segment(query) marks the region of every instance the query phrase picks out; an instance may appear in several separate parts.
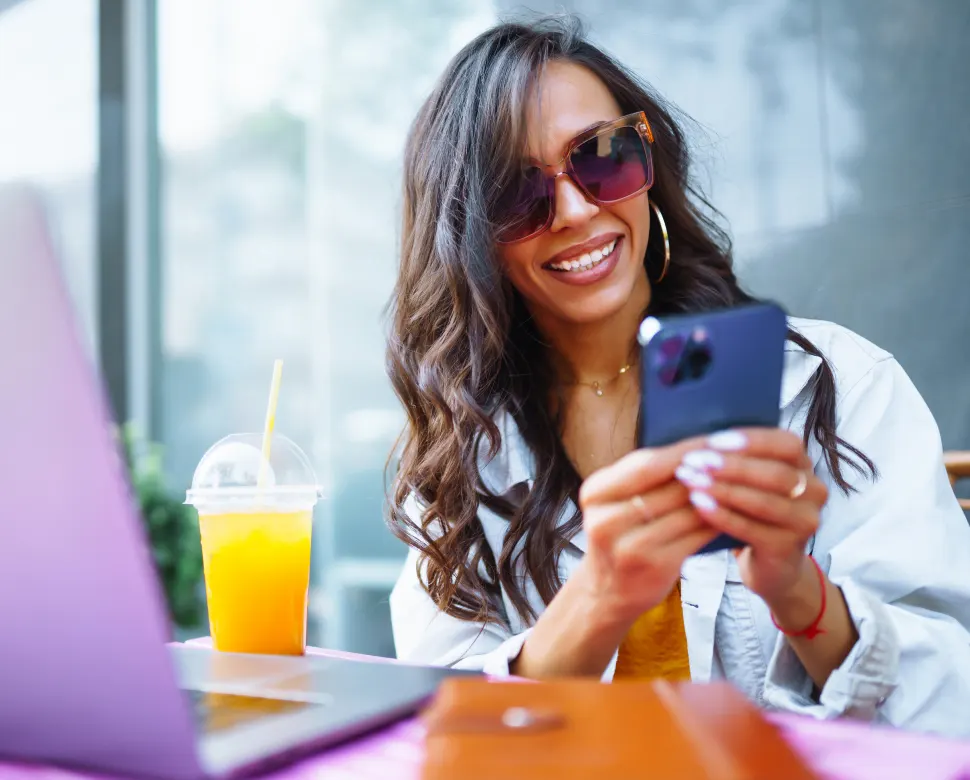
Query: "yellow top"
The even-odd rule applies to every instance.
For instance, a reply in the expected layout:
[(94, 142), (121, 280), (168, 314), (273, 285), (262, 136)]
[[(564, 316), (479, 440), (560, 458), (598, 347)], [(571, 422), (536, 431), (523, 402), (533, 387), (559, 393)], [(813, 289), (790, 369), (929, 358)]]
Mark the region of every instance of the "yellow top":
[(614, 679), (619, 680), (662, 678), (673, 682), (690, 681), (691, 677), (681, 601), (680, 579), (665, 599), (655, 607), (642, 614), (633, 625), (620, 645)]

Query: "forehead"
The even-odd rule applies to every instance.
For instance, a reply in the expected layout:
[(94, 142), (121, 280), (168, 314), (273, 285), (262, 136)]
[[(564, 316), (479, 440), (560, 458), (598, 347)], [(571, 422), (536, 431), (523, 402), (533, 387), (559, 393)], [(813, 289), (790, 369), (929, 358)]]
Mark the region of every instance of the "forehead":
[(619, 118), (622, 111), (602, 80), (586, 67), (569, 62), (554, 61), (549, 63), (538, 81), (534, 99), (530, 102), (527, 115), (528, 141), (528, 157), (551, 164), (561, 158), (569, 141), (593, 124)]

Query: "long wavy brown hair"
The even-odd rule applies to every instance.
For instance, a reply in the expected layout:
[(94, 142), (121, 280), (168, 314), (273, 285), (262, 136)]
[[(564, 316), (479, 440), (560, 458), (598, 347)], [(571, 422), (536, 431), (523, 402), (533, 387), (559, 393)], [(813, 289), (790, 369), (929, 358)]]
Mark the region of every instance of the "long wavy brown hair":
[[(538, 77), (551, 60), (566, 60), (586, 67), (603, 81), (625, 114), (644, 110), (652, 126), (655, 179), (650, 196), (664, 214), (669, 233), (671, 261), (667, 277), (653, 289), (649, 313), (699, 312), (750, 302), (733, 273), (730, 239), (718, 224), (719, 214), (692, 183), (682, 117), (643, 82), (586, 39), (580, 22), (564, 15), (525, 23), (503, 23), (481, 34), (457, 54), (418, 113), (406, 143), (400, 270), (390, 305), (391, 324), (386, 369), (408, 416), (390, 503), (389, 525), (396, 535), (420, 551), (418, 575), (439, 609), (464, 620), (504, 620), (498, 595), (503, 587), (523, 620), (536, 618), (522, 587), (523, 567), (547, 605), (561, 586), (557, 566), (559, 555), (582, 525), (578, 510), (565, 524), (556, 524), (568, 500), (576, 500), (580, 479), (564, 449), (551, 358), (519, 295), (503, 278), (497, 254), (490, 205), (519, 169), (526, 145), (525, 117)], [(817, 438), (836, 484), (849, 492), (844, 467), (875, 475), (872, 461), (837, 435), (833, 369), (824, 358), (813, 378), (805, 436)], [(513, 502), (491, 493), (479, 477), (480, 457), (494, 457), (502, 442), (495, 418), (502, 409), (511, 414), (534, 457), (535, 480), (524, 500)], [(493, 555), (477, 516), (482, 504), (508, 519), (503, 548)], [(643, 264), (654, 279), (665, 255), (659, 231), (651, 231)], [(792, 330), (787, 337), (810, 354), (823, 357), (811, 342)]]

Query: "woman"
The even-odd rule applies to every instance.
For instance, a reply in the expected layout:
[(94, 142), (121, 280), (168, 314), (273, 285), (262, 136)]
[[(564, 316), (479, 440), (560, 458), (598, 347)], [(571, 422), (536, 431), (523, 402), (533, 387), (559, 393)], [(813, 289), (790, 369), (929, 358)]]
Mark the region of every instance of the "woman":
[[(970, 733), (970, 531), (945, 478), (938, 430), (926, 405), (891, 355), (831, 323), (791, 319), (779, 429), (730, 431), (649, 451), (634, 449), (639, 396), (635, 335), (644, 313), (697, 312), (748, 302), (732, 271), (729, 242), (690, 183), (686, 143), (669, 107), (582, 36), (574, 22), (561, 19), (498, 26), (480, 36), (455, 57), (415, 121), (407, 144), (401, 267), (395, 293), (387, 366), (409, 418), (391, 509), (391, 527), (412, 549), (390, 601), (398, 656), (407, 660), (540, 678), (579, 674), (614, 679), (660, 676), (701, 681), (724, 676), (762, 705), (825, 717), (848, 716), (937, 732)], [(746, 543), (739, 553), (692, 554), (724, 531)]]

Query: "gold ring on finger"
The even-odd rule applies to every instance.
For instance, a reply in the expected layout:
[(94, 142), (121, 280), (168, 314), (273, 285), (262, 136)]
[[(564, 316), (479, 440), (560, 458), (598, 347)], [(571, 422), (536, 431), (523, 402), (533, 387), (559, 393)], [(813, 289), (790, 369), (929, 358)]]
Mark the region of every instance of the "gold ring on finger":
[(808, 482), (808, 478), (806, 472), (801, 469), (798, 473), (798, 481), (789, 493), (789, 497), (793, 500), (800, 498), (805, 493)]
[(650, 520), (651, 518), (650, 512), (642, 495), (637, 494), (630, 500), (633, 505), (645, 520)]

